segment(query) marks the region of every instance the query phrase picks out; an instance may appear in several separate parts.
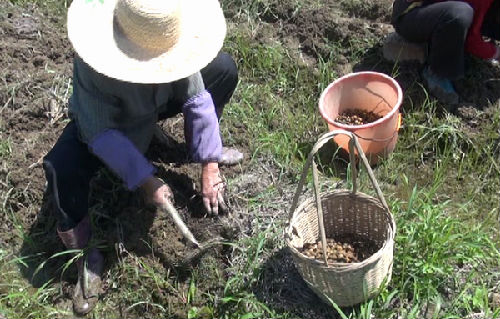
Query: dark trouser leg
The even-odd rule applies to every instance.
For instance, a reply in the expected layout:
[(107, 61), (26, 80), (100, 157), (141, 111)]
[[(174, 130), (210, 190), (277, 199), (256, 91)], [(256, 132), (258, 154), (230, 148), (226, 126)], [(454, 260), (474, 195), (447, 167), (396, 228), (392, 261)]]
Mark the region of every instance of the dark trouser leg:
[[(238, 72), (236, 64), (229, 54), (220, 52), (213, 61), (200, 71), (203, 79), (206, 90), (211, 94), (215, 107), (218, 119), (221, 118), (225, 104), (229, 101), (238, 83)], [(243, 160), (244, 155), (236, 149), (223, 147), (219, 164), (228, 165), (233, 165), (239, 163)], [(170, 101), (167, 111), (159, 115), (159, 120), (174, 116), (178, 113), (182, 113), (182, 106), (185, 101)], [(170, 144), (167, 137), (160, 137), (160, 140), (164, 140), (166, 145)], [(163, 135), (160, 131), (158, 134), (161, 136)]]
[(481, 33), (486, 36), (492, 39), (496, 40), (500, 40), (500, 1), (496, 0), (491, 5), (484, 19), (481, 29)]
[(55, 214), (58, 221), (58, 230), (65, 231), (74, 227), (88, 214), (88, 206), (89, 184), (91, 178), (101, 166), (101, 162), (93, 155), (89, 151), (87, 145), (81, 142), (78, 138), (78, 131), (75, 122), (70, 122), (63, 131), (57, 142), (49, 153), (44, 157), (44, 169), (48, 183), (49, 191), (54, 197), (56, 209)]
[[(88, 214), (89, 181), (101, 165), (100, 161), (89, 152), (87, 146), (78, 140), (78, 132), (75, 122), (70, 122), (66, 127), (51, 151), (44, 157), (44, 167), (50, 193), (53, 195), (56, 208), (55, 214), (58, 221), (58, 235), (68, 249), (86, 249), (91, 236), (90, 222)], [(75, 312), (80, 315), (90, 312), (96, 305), (101, 283), (101, 275), (103, 267), (103, 257), (97, 249), (93, 247), (86, 250), (85, 256), (78, 258), (76, 262), (78, 270), (78, 281), (73, 292), (73, 307)]]
[[(236, 64), (230, 55), (221, 51), (215, 59), (204, 68), (200, 72), (202, 76), (206, 90), (210, 93), (214, 102), (217, 112), (218, 117), (220, 118), (225, 104), (229, 101), (238, 83), (238, 72)], [(167, 118), (172, 117), (179, 113), (182, 113), (182, 106), (185, 101), (170, 101), (168, 107), (167, 111), (159, 115), (159, 120), (163, 120)]]
[(238, 82), (238, 71), (235, 62), (229, 54), (221, 52), (211, 63), (201, 70), (201, 74), (206, 88), (210, 93), (213, 99), (217, 112), (218, 117), (220, 118), (225, 104), (227, 103), (233, 94)]
[(409, 41), (429, 43), (429, 52), (428, 63), (432, 71), (439, 76), (451, 79), (457, 79), (464, 75), (464, 48), (466, 36), (473, 19), (473, 10), (471, 6), (466, 3), (458, 1), (447, 1), (443, 2), (435, 3), (414, 9), (401, 17), (395, 24), (395, 28), (397, 32)]
[[(219, 53), (216, 59), (206, 67), (200, 71), (207, 91), (211, 94), (216, 110), (218, 119), (221, 118), (225, 104), (229, 101), (238, 83), (238, 72), (237, 67), (231, 56), (225, 53)], [(218, 164), (227, 165), (234, 165), (240, 163), (243, 159), (245, 155), (235, 148), (231, 148), (223, 147), (222, 154)]]

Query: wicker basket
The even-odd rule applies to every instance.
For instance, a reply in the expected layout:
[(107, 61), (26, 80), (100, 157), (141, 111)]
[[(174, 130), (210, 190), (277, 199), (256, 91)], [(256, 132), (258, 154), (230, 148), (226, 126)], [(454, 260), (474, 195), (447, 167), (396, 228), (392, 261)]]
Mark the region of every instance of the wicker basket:
[[(328, 303), (332, 301), (341, 307), (354, 305), (362, 302), (377, 295), (381, 287), (390, 280), (392, 272), (393, 252), (395, 229), (395, 223), (384, 198), (366, 158), (354, 134), (341, 130), (336, 130), (323, 135), (314, 146), (304, 166), (301, 178), (294, 197), (290, 213), (290, 224), (285, 230), (285, 238), (298, 271), (312, 290)], [(315, 154), (329, 139), (338, 134), (346, 134), (351, 138), (349, 143), (353, 186), (353, 190), (338, 190), (326, 193), (320, 193), (318, 179), (318, 173), (314, 159)], [(323, 256), (323, 260), (319, 260), (308, 257), (300, 252), (305, 243), (314, 243), (321, 239), (324, 248), (326, 245), (326, 237), (332, 238), (346, 234), (353, 234), (361, 236), (375, 242), (379, 249), (372, 255), (359, 263), (337, 263), (327, 262), (326, 252)], [(356, 147), (359, 155), (366, 168), (378, 198), (357, 192), (356, 168), (354, 147)], [(308, 198), (298, 206), (298, 200), (309, 168), (312, 164), (315, 198)]]

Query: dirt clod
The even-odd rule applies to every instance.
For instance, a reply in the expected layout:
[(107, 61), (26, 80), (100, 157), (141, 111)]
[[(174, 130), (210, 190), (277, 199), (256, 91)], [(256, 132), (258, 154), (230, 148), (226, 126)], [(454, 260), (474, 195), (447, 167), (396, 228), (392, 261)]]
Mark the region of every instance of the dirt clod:
[(355, 108), (342, 111), (339, 116), (335, 120), (335, 122), (348, 125), (361, 125), (371, 123), (381, 118), (381, 116), (370, 111), (367, 111)]
[(500, 308), (500, 293), (490, 293), (489, 297), (490, 301), (490, 303), (493, 309), (495, 309)]

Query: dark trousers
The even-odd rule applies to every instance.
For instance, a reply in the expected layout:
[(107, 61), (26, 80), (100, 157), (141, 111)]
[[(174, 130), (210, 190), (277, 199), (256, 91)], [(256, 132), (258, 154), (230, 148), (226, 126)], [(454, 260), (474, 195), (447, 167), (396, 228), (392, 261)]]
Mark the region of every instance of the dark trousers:
[(468, 3), (457, 1), (446, 1), (442, 2), (426, 4), (421, 7), (416, 8), (401, 16), (393, 23), (396, 30), (399, 34), (408, 40), (414, 42), (425, 42), (429, 44), (429, 48), (428, 63), (432, 71), (439, 76), (454, 79), (460, 78), (464, 73), (464, 46), (468, 30), (473, 20), (473, 9)]
[[(90, 180), (103, 165), (100, 160), (89, 151), (88, 146), (80, 141), (77, 126), (72, 120), (65, 128), (53, 148), (44, 158), (44, 169), (48, 184), (48, 191), (53, 197), (55, 205), (55, 215), (58, 222), (59, 231), (65, 231), (74, 227), (87, 215)], [(211, 94), (218, 114), (221, 114), (224, 106), (229, 100), (235, 90), (238, 80), (238, 73), (236, 65), (231, 57), (224, 53), (220, 53), (217, 57), (201, 71), (205, 87)], [(182, 111), (183, 101), (172, 101), (168, 106), (168, 112), (159, 115), (159, 120), (174, 116)]]
[(484, 18), (483, 23), (481, 27), (481, 33), (485, 36), (495, 40), (500, 40), (500, 0), (495, 0), (491, 5), (487, 13)]

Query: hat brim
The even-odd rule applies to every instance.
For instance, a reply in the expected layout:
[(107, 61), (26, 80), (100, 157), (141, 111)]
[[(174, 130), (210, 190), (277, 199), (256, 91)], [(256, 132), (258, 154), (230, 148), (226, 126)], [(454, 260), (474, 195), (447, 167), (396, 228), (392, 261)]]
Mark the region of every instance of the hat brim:
[(181, 19), (182, 25), (177, 43), (166, 52), (155, 54), (130, 42), (123, 34), (115, 21), (114, 12), (117, 0), (73, 0), (68, 12), (68, 37), (78, 55), (96, 71), (105, 75), (119, 80), (136, 83), (167, 83), (184, 78), (200, 70), (215, 58), (222, 47), (226, 32), (226, 25), (223, 13), (218, 0), (182, 0), (182, 5), (186, 8)]

